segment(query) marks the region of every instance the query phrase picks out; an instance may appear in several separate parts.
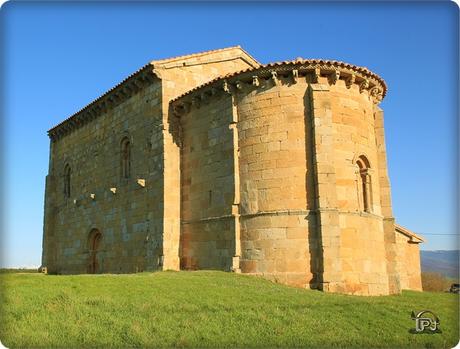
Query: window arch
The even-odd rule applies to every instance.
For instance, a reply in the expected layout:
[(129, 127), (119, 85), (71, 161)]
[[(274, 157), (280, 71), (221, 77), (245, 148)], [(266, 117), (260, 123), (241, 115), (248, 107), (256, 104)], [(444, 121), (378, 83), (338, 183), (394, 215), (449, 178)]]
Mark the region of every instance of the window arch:
[(369, 161), (364, 155), (360, 155), (356, 161), (359, 171), (359, 176), (358, 180), (359, 184), (358, 190), (360, 194), (363, 204), (363, 210), (366, 212), (371, 212), (372, 204), (372, 192), (371, 177), (369, 171), (371, 167)]
[(126, 179), (130, 177), (131, 165), (131, 145), (128, 137), (126, 137), (122, 139), (121, 144), (121, 177)]
[(67, 198), (69, 198), (71, 194), (71, 169), (69, 164), (66, 164), (65, 168), (64, 169), (64, 196)]

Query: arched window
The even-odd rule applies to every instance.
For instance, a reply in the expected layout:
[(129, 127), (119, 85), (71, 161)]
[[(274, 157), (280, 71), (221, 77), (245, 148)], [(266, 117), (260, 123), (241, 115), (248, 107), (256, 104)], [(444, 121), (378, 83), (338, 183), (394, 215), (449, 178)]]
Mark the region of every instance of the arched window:
[(356, 161), (359, 171), (359, 179), (358, 177), (360, 195), (362, 199), (363, 205), (363, 210), (366, 212), (371, 212), (372, 204), (371, 176), (369, 175), (370, 164), (368, 160), (365, 156), (361, 155)]
[(71, 169), (69, 165), (67, 164), (64, 169), (64, 196), (67, 198), (69, 198), (71, 194)]
[(121, 142), (121, 177), (124, 178), (130, 178), (131, 160), (130, 141), (126, 136)]

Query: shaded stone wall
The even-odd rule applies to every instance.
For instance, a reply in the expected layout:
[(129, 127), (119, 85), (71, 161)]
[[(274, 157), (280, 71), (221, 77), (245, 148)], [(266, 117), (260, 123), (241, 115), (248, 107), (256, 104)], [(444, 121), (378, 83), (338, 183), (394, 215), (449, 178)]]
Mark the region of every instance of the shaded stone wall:
[[(95, 119), (55, 142), (51, 146), (49, 173), (47, 179), (45, 210), (44, 264), (51, 273), (87, 273), (90, 262), (90, 246), (89, 235), (92, 229), (98, 229), (102, 235), (96, 258), (98, 266), (97, 272), (134, 272), (144, 270), (157, 270), (161, 265), (162, 246), (161, 241), (163, 222), (163, 151), (161, 121), (161, 84), (157, 81)], [(131, 169), (130, 177), (126, 179), (121, 177), (121, 141), (126, 136), (131, 142)], [(71, 168), (70, 197), (64, 195), (64, 169), (67, 164)], [(136, 179), (145, 179), (145, 188), (139, 185)], [(109, 188), (116, 188), (115, 194)]]
[(170, 110), (169, 102), (181, 94), (214, 78), (258, 65), (255, 61), (240, 49), (235, 47), (231, 49), (209, 53), (188, 58), (179, 58), (156, 63), (156, 72), (162, 78), (163, 128), (164, 150), (165, 182), (164, 200), (165, 204), (164, 217), (164, 234), (163, 243), (165, 255), (165, 269), (179, 270), (180, 228), (180, 187), (180, 157), (181, 129), (179, 121)]
[[(239, 47), (225, 49), (153, 62), (142, 69), (138, 79), (132, 78), (113, 93), (108, 92), (102, 100), (53, 129), (50, 151), (50, 167), (46, 182), (43, 251), (43, 264), (52, 273), (89, 273), (95, 256), (98, 272), (131, 272), (160, 269), (179, 269), (180, 205), (180, 129), (178, 122), (170, 116), (169, 101), (182, 93), (216, 77), (250, 67), (259, 66), (257, 62)], [(131, 175), (129, 179), (121, 179), (121, 141), (126, 136), (131, 145)], [(71, 196), (67, 199), (64, 194), (64, 169), (67, 164), (71, 169)], [(92, 252), (90, 232), (97, 228), (102, 235), (96, 255)], [(155, 73), (155, 83), (144, 89), (145, 73), (150, 69)], [(80, 127), (74, 126), (89, 116), (87, 112), (94, 115)], [(106, 108), (121, 98), (125, 100), (112, 108)], [(145, 188), (138, 184), (137, 179), (145, 180)], [(116, 188), (114, 194), (110, 188)]]
[(182, 134), (181, 174), (182, 218), (181, 249), (181, 267), (187, 269), (213, 269), (230, 270), (231, 266), (235, 241), (234, 236), (235, 227), (232, 217), (232, 205), (234, 201), (234, 181), (233, 140), (232, 133), (229, 127), (232, 121), (232, 102), (229, 95), (223, 94), (219, 99), (215, 98), (211, 104), (207, 105), (203, 104), (181, 118)]

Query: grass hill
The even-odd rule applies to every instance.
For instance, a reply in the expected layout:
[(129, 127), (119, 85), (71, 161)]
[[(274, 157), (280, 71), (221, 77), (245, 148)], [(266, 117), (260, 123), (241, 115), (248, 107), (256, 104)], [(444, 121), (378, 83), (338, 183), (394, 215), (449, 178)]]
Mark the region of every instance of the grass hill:
[(447, 277), (452, 278), (458, 278), (459, 272), (459, 250), (447, 250), (425, 251), (421, 250), (421, 267), (423, 272), (439, 273)]
[[(124, 275), (96, 275), (56, 276), (33, 273), (0, 273), (1, 288), (1, 316), (0, 339), (8, 348), (25, 347), (79, 347), (306, 347), (411, 347), (452, 348), (458, 341), (458, 295), (453, 294), (405, 291), (400, 295), (377, 297), (362, 297), (323, 293), (319, 291), (299, 289), (273, 283), (257, 277), (213, 271), (194, 272), (165, 272)], [(440, 319), (441, 334), (412, 334), (411, 330), (415, 325), (410, 312), (431, 309)]]

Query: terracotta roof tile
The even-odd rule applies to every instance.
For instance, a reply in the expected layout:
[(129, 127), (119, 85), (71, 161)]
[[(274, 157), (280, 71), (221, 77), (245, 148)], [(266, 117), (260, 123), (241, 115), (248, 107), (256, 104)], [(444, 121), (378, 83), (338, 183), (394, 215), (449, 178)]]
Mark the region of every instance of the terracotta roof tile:
[(415, 239), (419, 241), (412, 241), (418, 243), (426, 241), (420, 236), (411, 231), (406, 228), (405, 228), (400, 225), (395, 223), (395, 231), (396, 231), (405, 235), (411, 238), (411, 240)]
[(332, 60), (314, 59), (309, 59), (297, 58), (297, 59), (289, 61), (272, 62), (255, 68), (249, 68), (232, 73), (216, 78), (194, 88), (188, 91), (177, 97), (170, 102), (176, 101), (183, 97), (192, 93), (204, 87), (212, 84), (220, 80), (229, 79), (248, 72), (252, 71), (256, 71), (260, 69), (264, 69), (274, 67), (278, 67), (284, 65), (293, 64), (291, 65), (300, 64), (310, 64), (314, 65), (319, 64), (319, 65), (324, 64), (336, 66), (347, 69), (353, 70), (368, 76), (376, 80), (381, 83), (384, 90), (382, 95), (385, 96), (387, 89), (386, 83), (382, 78), (365, 67), (356, 66), (345, 62)]
[(155, 68), (155, 64), (160, 64), (177, 60), (182, 60), (191, 58), (203, 55), (220, 52), (233, 49), (239, 49), (244, 52), (247, 56), (251, 58), (258, 67), (260, 63), (244, 50), (240, 45), (230, 47), (223, 48), (196, 53), (168, 58), (158, 60), (154, 60), (148, 63), (127, 77), (100, 96), (91, 102), (81, 109), (74, 113), (70, 116), (48, 130), (48, 134), (61, 126), (77, 115), (93, 106), (107, 96), (113, 91), (130, 79), (150, 67), (152, 70)]
[(249, 57), (258, 65), (260, 65), (260, 63), (246, 51), (239, 45), (235, 45), (237, 46), (234, 46), (223, 48), (195, 53), (191, 54), (167, 58), (164, 59), (154, 60), (149, 63), (154, 64), (158, 64), (170, 62), (178, 60), (183, 60), (201, 56), (219, 52), (226, 51), (233, 49), (239, 49), (243, 52)]

